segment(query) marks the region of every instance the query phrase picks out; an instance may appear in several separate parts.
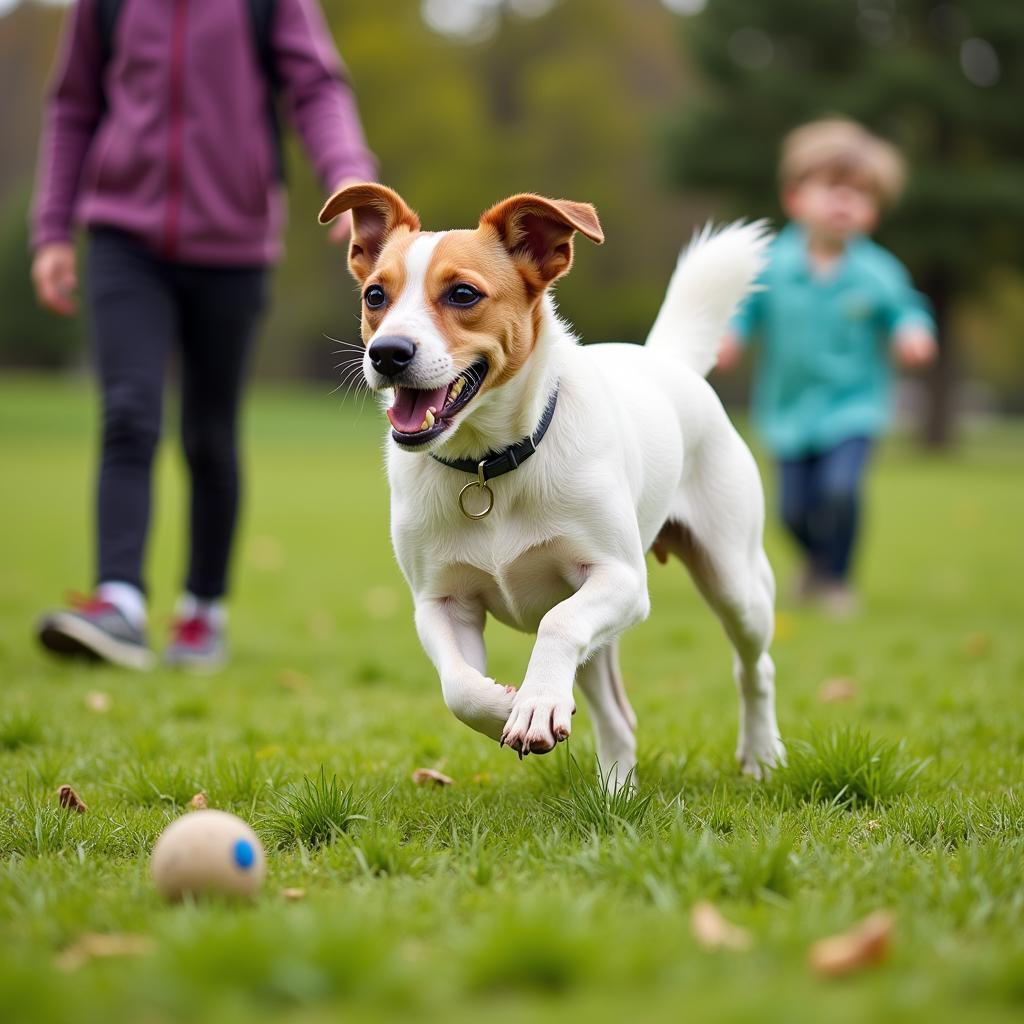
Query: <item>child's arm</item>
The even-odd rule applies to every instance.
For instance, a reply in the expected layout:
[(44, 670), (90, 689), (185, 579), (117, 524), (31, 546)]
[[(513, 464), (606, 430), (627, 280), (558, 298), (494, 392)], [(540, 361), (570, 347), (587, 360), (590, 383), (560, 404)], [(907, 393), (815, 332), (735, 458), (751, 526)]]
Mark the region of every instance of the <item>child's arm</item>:
[(937, 353), (938, 347), (935, 335), (935, 326), (926, 297), (913, 289), (907, 270), (894, 258), (890, 270), (884, 316), (894, 358), (903, 366), (910, 369), (922, 367), (933, 361)]
[(932, 362), (937, 355), (938, 345), (934, 334), (930, 329), (919, 324), (909, 324), (894, 332), (892, 346), (895, 357), (900, 364), (909, 369), (922, 367)]
[(739, 310), (733, 318), (721, 339), (716, 369), (727, 373), (737, 366), (753, 334), (759, 329), (762, 322), (765, 290), (763, 285), (758, 285), (756, 290), (747, 295)]

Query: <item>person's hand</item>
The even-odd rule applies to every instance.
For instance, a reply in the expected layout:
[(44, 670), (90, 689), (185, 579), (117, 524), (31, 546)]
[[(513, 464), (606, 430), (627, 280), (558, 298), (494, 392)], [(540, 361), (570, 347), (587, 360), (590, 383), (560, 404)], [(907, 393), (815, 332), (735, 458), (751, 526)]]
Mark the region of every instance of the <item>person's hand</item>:
[(936, 358), (938, 347), (935, 337), (929, 329), (920, 325), (910, 325), (898, 331), (893, 341), (894, 355), (900, 365), (908, 369), (917, 369), (930, 363)]
[[(335, 219), (329, 230), (328, 236), (330, 241), (336, 244), (344, 244), (351, 234), (353, 229), (353, 220), (351, 211), (346, 211)], [(344, 179), (338, 183), (332, 193), (333, 194), (353, 184), (362, 184), (362, 179)]]
[(723, 335), (720, 345), (716, 367), (717, 371), (728, 372), (735, 368), (741, 360), (743, 352), (743, 347), (736, 332), (730, 330)]
[(31, 276), (38, 302), (45, 308), (64, 316), (74, 315), (78, 308), (75, 293), (77, 286), (76, 253), (70, 242), (52, 242), (41, 245), (34, 255)]

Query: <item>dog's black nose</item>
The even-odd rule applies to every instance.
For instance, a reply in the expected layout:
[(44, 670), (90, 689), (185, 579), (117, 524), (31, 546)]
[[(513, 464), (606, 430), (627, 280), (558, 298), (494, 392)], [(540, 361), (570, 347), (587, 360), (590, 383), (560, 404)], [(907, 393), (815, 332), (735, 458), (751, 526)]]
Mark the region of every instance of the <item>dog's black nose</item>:
[(414, 358), (416, 349), (415, 344), (408, 338), (401, 336), (384, 336), (373, 341), (369, 347), (368, 352), (372, 365), (377, 372), (386, 377), (394, 377), (407, 368)]

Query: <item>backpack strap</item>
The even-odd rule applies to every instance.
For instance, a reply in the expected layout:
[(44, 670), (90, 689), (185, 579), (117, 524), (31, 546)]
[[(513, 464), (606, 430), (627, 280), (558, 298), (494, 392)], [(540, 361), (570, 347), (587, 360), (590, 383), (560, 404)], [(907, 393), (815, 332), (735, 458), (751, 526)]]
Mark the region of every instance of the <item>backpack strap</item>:
[(265, 79), (270, 87), (268, 93), (267, 115), (274, 147), (275, 163), (275, 174), (278, 180), (283, 182), (286, 178), (282, 127), (277, 101), (277, 95), (281, 86), (281, 80), (274, 60), (273, 49), (273, 25), (278, 0), (248, 0), (251, 27), (255, 51)]
[(100, 47), (100, 56), (101, 84), (105, 75), (107, 66), (113, 55), (116, 26), (123, 4), (123, 0), (97, 0), (95, 12), (97, 33)]

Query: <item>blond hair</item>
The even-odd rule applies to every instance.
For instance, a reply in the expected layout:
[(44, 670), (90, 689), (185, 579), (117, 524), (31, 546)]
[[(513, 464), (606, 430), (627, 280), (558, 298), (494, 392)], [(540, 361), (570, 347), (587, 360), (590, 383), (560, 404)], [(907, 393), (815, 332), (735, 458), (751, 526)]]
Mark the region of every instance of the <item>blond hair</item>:
[(784, 139), (779, 168), (779, 179), (783, 188), (797, 184), (813, 175), (824, 174), (842, 180), (859, 180), (873, 191), (882, 205), (893, 205), (899, 198), (905, 182), (905, 166), (903, 158), (893, 145), (873, 134), (856, 122), (841, 118), (828, 118), (803, 125), (790, 132)]

